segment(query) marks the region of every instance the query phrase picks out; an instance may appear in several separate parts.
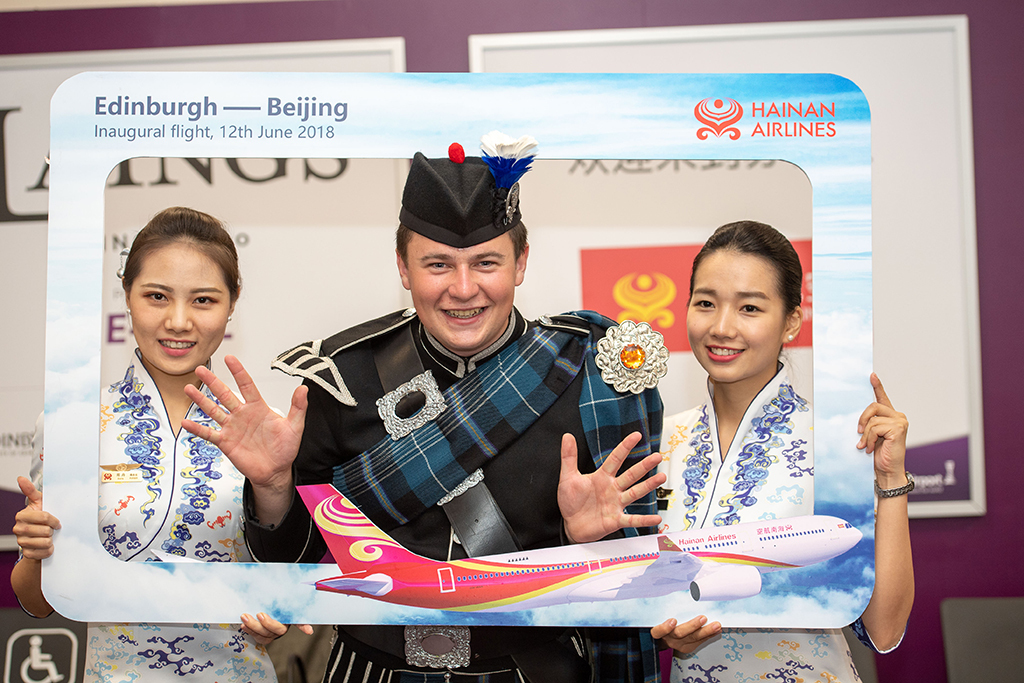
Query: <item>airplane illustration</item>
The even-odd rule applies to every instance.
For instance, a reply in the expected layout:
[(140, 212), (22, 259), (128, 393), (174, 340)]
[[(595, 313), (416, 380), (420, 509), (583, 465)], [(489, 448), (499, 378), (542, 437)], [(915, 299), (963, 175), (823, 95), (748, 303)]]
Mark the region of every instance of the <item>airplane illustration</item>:
[(853, 548), (863, 536), (859, 530), (844, 520), (832, 516), (812, 515), (707, 529), (626, 538), (441, 562), (417, 555), (390, 538), (330, 484), (298, 486), (299, 492), (343, 574), (315, 582), (316, 589), (422, 608), (470, 612), (494, 612), (523, 610), (558, 604), (656, 597), (687, 589), (694, 600), (732, 600), (755, 596), (761, 591), (761, 573), (806, 566), (834, 558)]

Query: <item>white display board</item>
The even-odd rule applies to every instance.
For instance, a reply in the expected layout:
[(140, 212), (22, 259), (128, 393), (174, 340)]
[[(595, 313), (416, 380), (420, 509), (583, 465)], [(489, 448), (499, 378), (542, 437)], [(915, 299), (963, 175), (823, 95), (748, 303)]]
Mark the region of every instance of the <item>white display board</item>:
[[(866, 379), (871, 367), (871, 193), (870, 116), (864, 94), (849, 80), (831, 75), (662, 75), (338, 74), (156, 74), (100, 73), (75, 76), (60, 87), (53, 100), (47, 311), (50, 331), (80, 319), (79, 355), (65, 358), (59, 335), (47, 333), (47, 506), (62, 522), (53, 557), (44, 562), (44, 593), (57, 610), (74, 618), (98, 621), (232, 621), (243, 611), (262, 610), (291, 623), (366, 623), (649, 624), (700, 612), (729, 626), (829, 627), (849, 623), (861, 613), (870, 596), (874, 562), (870, 459), (854, 447), (857, 417), (873, 397)], [(481, 134), (495, 128), (542, 139), (541, 159), (606, 161), (618, 159), (729, 160), (739, 157), (763, 166), (786, 165), (784, 183), (799, 215), (810, 187), (814, 284), (814, 325), (815, 513), (844, 518), (831, 534), (852, 524), (864, 537), (851, 550), (833, 560), (772, 573), (759, 594), (736, 601), (702, 601), (698, 607), (686, 590), (662, 597), (561, 605), (511, 612), (445, 611), (315, 590), (313, 583), (338, 574), (332, 565), (119, 562), (99, 544), (96, 520), (99, 407), (105, 290), (106, 183), (122, 161), (136, 158), (404, 159), (421, 149), (439, 157), (454, 139), (471, 150)], [(824, 111), (804, 123), (820, 133), (793, 138), (754, 133), (766, 121), (753, 114), (741, 122), (742, 136), (709, 121), (703, 110), (708, 100), (817, 102)], [(280, 271), (291, 274), (293, 295), (329, 305), (368, 292), (351, 261), (377, 259), (357, 243), (327, 272), (313, 272), (303, 258), (277, 260)], [(269, 118), (271, 99), (282, 92), (345, 93), (346, 119), (314, 139), (299, 136), (300, 122)], [(115, 120), (104, 103), (129, 94), (135, 102), (141, 94), (159, 101), (217, 102), (217, 118), (203, 122), (210, 133), (187, 140), (180, 135), (181, 117), (138, 113)], [(563, 261), (602, 243), (579, 231), (574, 245), (561, 248)], [(281, 349), (294, 342), (295, 331), (282, 324), (263, 333), (279, 339)], [(766, 520), (758, 535), (784, 534), (785, 521)], [(526, 278), (548, 287), (553, 263)], [(245, 128), (281, 130), (281, 135), (232, 136)], [(503, 98), (516, 103), (496, 114), (491, 103)], [(599, 104), (617, 102), (616, 110), (592, 116)], [(395, 262), (392, 252), (379, 265), (388, 272)], [(524, 212), (532, 185), (523, 179)], [(135, 137), (110, 133), (110, 129), (135, 130)], [(541, 251), (543, 236), (530, 251)]]
[[(0, 549), (15, 549), (14, 536), (6, 535), (13, 523), (13, 514), (24, 505), (15, 478), (28, 472), (31, 455), (31, 438), (37, 415), (43, 409), (44, 331), (50, 97), (64, 79), (86, 70), (293, 71), (386, 72), (406, 70), (403, 38), (374, 39), (63, 53), (0, 58), (0, 237), (5, 265), (0, 270), (0, 313), (7, 329), (17, 329), (17, 334), (0, 334), (0, 353), (7, 361), (0, 376), (0, 516), (5, 520), (0, 537)], [(257, 234), (262, 226), (344, 226), (364, 230), (371, 226), (393, 227), (404, 165), (371, 163), (365, 175), (359, 167), (339, 168), (339, 160), (314, 162), (297, 159), (278, 170), (276, 160), (222, 160), (195, 159), (191, 161), (154, 159), (132, 160), (113, 168), (108, 182), (111, 199), (105, 253), (114, 264), (105, 283), (108, 337), (104, 344), (104, 356), (130, 353), (132, 346), (116, 316), (123, 316), (123, 297), (118, 301), (114, 276), (118, 252), (154, 213), (174, 203), (197, 207), (222, 217), (249, 245), (238, 244), (244, 261), (256, 275), (260, 268), (258, 254), (272, 247)], [(340, 211), (339, 199), (345, 197), (360, 176), (383, 193), (376, 217)], [(258, 325), (259, 320), (240, 316), (238, 326), (231, 330), (236, 354), (262, 359), (255, 369), (265, 377), (269, 375), (269, 357), (280, 350), (251, 345), (259, 338), (250, 334), (249, 349), (240, 344), (247, 325)], [(279, 202), (280, 212), (255, 209), (256, 197), (303, 197), (302, 213)], [(77, 356), (73, 335), (68, 335), (65, 351), (69, 359)], [(334, 188), (331, 192), (311, 193), (318, 185)], [(386, 186), (379, 181), (382, 173), (393, 180)], [(279, 392), (287, 397), (287, 386)]]
[[(911, 419), (907, 465), (917, 478), (917, 490), (911, 494), (911, 517), (973, 515), (985, 513), (984, 464), (970, 80), (967, 18), (962, 16), (905, 18), (485, 35), (470, 36), (470, 65), (473, 72), (530, 72), (777, 73), (816, 72), (840, 74), (858, 84), (870, 104), (872, 119), (872, 245), (875, 297), (875, 367), (896, 404)], [(620, 104), (608, 101), (602, 107), (613, 110)], [(652, 191), (649, 201), (663, 200)], [(558, 185), (546, 188), (557, 196)]]

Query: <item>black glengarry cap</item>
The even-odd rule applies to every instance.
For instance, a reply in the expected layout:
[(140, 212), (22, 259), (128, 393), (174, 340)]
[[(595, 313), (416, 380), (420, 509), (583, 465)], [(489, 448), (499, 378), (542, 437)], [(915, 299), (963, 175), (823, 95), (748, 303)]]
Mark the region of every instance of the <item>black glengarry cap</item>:
[(517, 226), (521, 221), (518, 180), (529, 168), (537, 142), (527, 137), (514, 140), (495, 132), (482, 139), (483, 157), (465, 157), (462, 147), (456, 143), (449, 147), (449, 158), (428, 158), (416, 152), (404, 188), (400, 220), (403, 225), (429, 239), (457, 248), (473, 246), (493, 239)]

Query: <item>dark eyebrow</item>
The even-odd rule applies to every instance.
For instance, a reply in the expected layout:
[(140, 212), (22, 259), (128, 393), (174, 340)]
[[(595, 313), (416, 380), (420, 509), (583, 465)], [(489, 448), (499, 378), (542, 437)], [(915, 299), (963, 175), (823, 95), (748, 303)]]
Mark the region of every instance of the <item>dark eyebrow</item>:
[(451, 258), (449, 254), (439, 252), (437, 253), (428, 253), (420, 257), (419, 262), (433, 261), (446, 261)]
[[(751, 298), (764, 300), (768, 300), (770, 297), (762, 291), (751, 291), (747, 292), (736, 292), (738, 298)], [(713, 296), (717, 294), (717, 291), (711, 288), (698, 288), (693, 291), (693, 295)]]
[(481, 260), (496, 260), (500, 261), (505, 259), (506, 255), (500, 252), (493, 251), (474, 255), (474, 260), (478, 261)]
[[(419, 260), (422, 263), (434, 261), (450, 262), (456, 258), (454, 255), (442, 252), (424, 254)], [(470, 260), (474, 261), (487, 260), (504, 260), (506, 255), (501, 252), (493, 251), (470, 255)]]
[[(158, 283), (143, 283), (139, 285), (144, 288), (155, 289), (164, 292), (172, 293), (174, 290), (169, 286)], [(190, 289), (190, 294), (209, 293), (222, 293), (225, 291), (218, 287), (202, 287), (198, 288)]]

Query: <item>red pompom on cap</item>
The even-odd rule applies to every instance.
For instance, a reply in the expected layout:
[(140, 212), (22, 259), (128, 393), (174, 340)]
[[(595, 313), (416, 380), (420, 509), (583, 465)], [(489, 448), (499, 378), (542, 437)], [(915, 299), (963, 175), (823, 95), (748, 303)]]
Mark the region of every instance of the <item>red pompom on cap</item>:
[(461, 144), (454, 142), (448, 147), (448, 154), (449, 158), (452, 162), (460, 164), (464, 162), (465, 158), (465, 151)]

